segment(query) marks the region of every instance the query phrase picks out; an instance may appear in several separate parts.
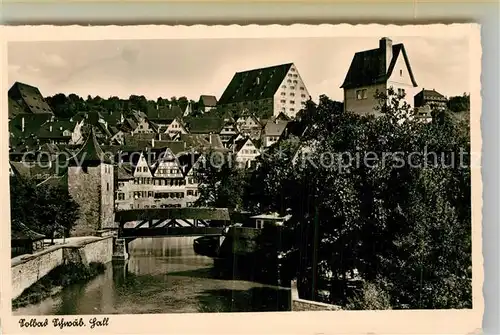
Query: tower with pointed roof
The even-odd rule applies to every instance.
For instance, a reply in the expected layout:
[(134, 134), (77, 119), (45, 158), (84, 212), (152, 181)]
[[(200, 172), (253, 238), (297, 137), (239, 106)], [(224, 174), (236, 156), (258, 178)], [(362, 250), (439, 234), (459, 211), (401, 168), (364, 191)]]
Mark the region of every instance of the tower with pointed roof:
[(115, 228), (114, 217), (114, 168), (112, 158), (101, 149), (96, 138), (94, 128), (92, 127), (84, 143), (79, 151), (68, 160), (68, 189), (70, 194), (73, 198), (80, 206), (80, 216), (72, 231), (72, 236), (78, 236), (93, 235), (96, 231), (109, 228)]

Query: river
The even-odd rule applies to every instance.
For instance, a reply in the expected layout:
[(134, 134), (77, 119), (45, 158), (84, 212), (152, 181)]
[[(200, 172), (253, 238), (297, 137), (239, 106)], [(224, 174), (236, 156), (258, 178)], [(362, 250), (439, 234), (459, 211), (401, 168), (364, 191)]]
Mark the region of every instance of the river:
[(281, 311), (289, 310), (290, 289), (267, 285), (245, 280), (222, 279), (214, 268), (212, 258), (196, 255), (193, 250), (193, 237), (169, 237), (167, 238), (143, 238), (132, 241), (129, 247), (130, 257), (128, 261), (108, 263), (105, 272), (86, 283), (73, 285), (65, 288), (57, 295), (46, 299), (36, 304), (26, 306), (13, 311), (14, 315), (65, 315), (88, 314), (131, 314), (164, 313)]

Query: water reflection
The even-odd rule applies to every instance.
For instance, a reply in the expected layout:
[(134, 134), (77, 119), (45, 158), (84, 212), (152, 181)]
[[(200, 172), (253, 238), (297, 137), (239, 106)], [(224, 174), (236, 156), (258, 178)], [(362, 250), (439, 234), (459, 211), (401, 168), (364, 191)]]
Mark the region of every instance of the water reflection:
[(108, 264), (105, 273), (86, 283), (65, 288), (58, 296), (44, 300), (38, 304), (18, 309), (13, 313), (17, 315), (74, 314), (124, 314), (157, 313), (210, 312), (280, 311), (289, 310), (289, 290), (248, 281), (222, 279), (214, 268), (212, 259), (193, 253), (193, 237), (174, 237), (172, 238), (157, 238), (139, 239), (132, 241), (129, 247), (130, 257), (128, 261)]

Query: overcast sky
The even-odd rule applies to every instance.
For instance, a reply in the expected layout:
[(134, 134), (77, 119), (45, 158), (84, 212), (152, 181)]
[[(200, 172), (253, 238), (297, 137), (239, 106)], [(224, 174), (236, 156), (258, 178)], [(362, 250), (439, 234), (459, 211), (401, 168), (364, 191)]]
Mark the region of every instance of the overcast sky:
[[(346, 38), (233, 39), (139, 40), (24, 42), (11, 42), (8, 46), (8, 74), (9, 86), (18, 81), (38, 87), (45, 97), (57, 93), (75, 93), (83, 97), (99, 95), (104, 98), (115, 96), (126, 98), (133, 94), (142, 95), (155, 100), (159, 97), (185, 96), (196, 101), (200, 94), (210, 94), (219, 98), (235, 72), (291, 62), (295, 63), (314, 101), (323, 93), (333, 99), (342, 100), (343, 94), (340, 88), (355, 52), (378, 47), (378, 38), (351, 37)], [(410, 37), (404, 38), (393, 38), (394, 43), (404, 43), (419, 88), (434, 89), (447, 96), (459, 95), (469, 91), (469, 40), (458, 35), (456, 39)]]

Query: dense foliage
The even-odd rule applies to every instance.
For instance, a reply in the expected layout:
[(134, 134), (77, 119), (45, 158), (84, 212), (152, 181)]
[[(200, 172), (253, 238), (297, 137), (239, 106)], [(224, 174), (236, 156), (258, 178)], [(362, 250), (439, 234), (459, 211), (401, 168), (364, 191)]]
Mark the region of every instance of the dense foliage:
[[(305, 298), (317, 297), (311, 285), (313, 271), (319, 271), (321, 281), (330, 281), (331, 302), (353, 308), (471, 308), (472, 300), (471, 281), (471, 186), (469, 160), (470, 144), (469, 121), (450, 117), (447, 111), (436, 111), (430, 124), (413, 120), (409, 107), (390, 91), (390, 97), (380, 95), (380, 117), (362, 116), (344, 111), (341, 104), (322, 96), (318, 105), (310, 102), (297, 118), (308, 125), (306, 136), (300, 140), (292, 138), (281, 142), (261, 156), (257, 170), (243, 180), (242, 207), (255, 213), (273, 211), (283, 214), (290, 210), (294, 219), (289, 225), (290, 231), (295, 232), (296, 240), (288, 246), (287, 263), (299, 281), (299, 290)], [(239, 195), (224, 196), (231, 203), (241, 195), (235, 187), (242, 184), (241, 175), (228, 171), (219, 181), (215, 176), (210, 184), (226, 185), (226, 189)], [(353, 297), (347, 285), (356, 272), (364, 282), (361, 292)], [(224, 207), (223, 201), (216, 204)]]
[(57, 236), (68, 236), (71, 229), (78, 218), (78, 205), (70, 196), (67, 189), (57, 185), (45, 184), (37, 185), (33, 180), (17, 177), (11, 177), (10, 186), (11, 222), (21, 222), (34, 231), (45, 235), (52, 240)]
[(458, 96), (450, 97), (447, 104), (449, 109), (453, 112), (462, 112), (469, 111), (470, 109), (470, 95), (466, 93), (465, 92), (462, 96)]
[(57, 117), (62, 118), (70, 118), (80, 112), (87, 112), (94, 111), (106, 113), (110, 113), (121, 112), (126, 115), (133, 110), (143, 112), (147, 114), (150, 111), (169, 106), (179, 106), (184, 111), (190, 102), (193, 113), (190, 116), (196, 116), (200, 115), (199, 109), (198, 103), (185, 97), (178, 98), (174, 97), (167, 99), (159, 97), (156, 101), (150, 100), (143, 96), (132, 95), (127, 99), (121, 99), (115, 96), (105, 99), (98, 96), (92, 97), (90, 95), (85, 99), (75, 94), (66, 95), (62, 93), (55, 94), (57, 95), (46, 97), (45, 99)]

